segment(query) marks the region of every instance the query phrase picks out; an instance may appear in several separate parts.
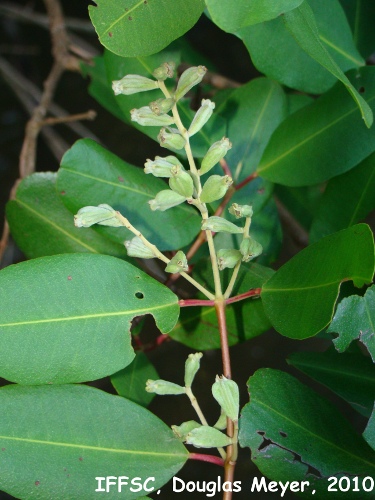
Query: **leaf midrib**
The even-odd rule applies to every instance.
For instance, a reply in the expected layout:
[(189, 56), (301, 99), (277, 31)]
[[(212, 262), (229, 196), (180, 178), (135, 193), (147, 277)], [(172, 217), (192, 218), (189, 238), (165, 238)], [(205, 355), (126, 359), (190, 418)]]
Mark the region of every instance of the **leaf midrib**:
[(0, 439), (25, 442), (51, 446), (58, 446), (63, 447), (84, 449), (103, 452), (120, 453), (127, 454), (140, 455), (144, 455), (170, 457), (184, 457), (186, 460), (186, 455), (178, 453), (154, 452), (143, 451), (137, 450), (133, 450), (110, 448), (88, 445), (82, 444), (68, 443), (49, 441), (27, 438), (0, 435)]
[[(266, 292), (285, 292), (304, 291), (312, 289), (327, 287), (341, 283), (345, 278), (341, 279), (337, 279), (337, 280), (333, 282), (316, 285), (305, 287), (281, 288), (283, 289), (277, 288), (269, 288), (263, 287), (263, 291)], [(369, 278), (366, 278), (359, 276), (351, 276), (349, 280), (354, 281), (360, 279), (367, 283), (368, 279)]]
[(114, 26), (121, 21), (124, 17), (129, 16), (129, 14), (143, 4), (144, 4), (144, 0), (141, 0), (131, 8), (127, 10), (110, 25), (103, 33), (103, 35), (109, 32), (113, 27)]
[(162, 309), (177, 305), (176, 303), (172, 302), (167, 304), (156, 306), (132, 310), (118, 311), (102, 313), (89, 314), (77, 316), (58, 317), (54, 318), (40, 319), (24, 321), (8, 323), (0, 324), (0, 328), (3, 327), (8, 327), (28, 325), (34, 324), (51, 323), (69, 321), (84, 320), (96, 318), (100, 318), (120, 316), (138, 315), (150, 313), (153, 311)]

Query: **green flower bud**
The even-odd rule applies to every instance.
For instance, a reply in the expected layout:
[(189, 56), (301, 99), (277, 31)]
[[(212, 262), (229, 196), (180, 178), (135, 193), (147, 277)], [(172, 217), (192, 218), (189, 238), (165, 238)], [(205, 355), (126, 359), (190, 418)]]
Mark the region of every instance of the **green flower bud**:
[(213, 396), (219, 404), (227, 417), (234, 421), (238, 420), (239, 410), (239, 392), (238, 385), (234, 381), (227, 378), (223, 376), (222, 377), (216, 376), (216, 380), (212, 387), (212, 392)]
[(172, 98), (161, 98), (157, 100), (150, 103), (149, 106), (152, 112), (157, 115), (161, 115), (169, 112), (172, 108), (175, 103), (174, 99)]
[(209, 149), (204, 157), (202, 161), (200, 170), (199, 171), (201, 176), (206, 173), (210, 170), (225, 156), (229, 149), (231, 149), (232, 145), (228, 138), (223, 137), (220, 141), (215, 142)]
[(227, 419), (226, 414), (222, 411), (221, 410), (220, 416), (215, 425), (213, 426), (216, 428), (220, 430), (222, 430), (226, 429), (227, 425)]
[(145, 390), (150, 393), (154, 393), (160, 395), (179, 395), (185, 393), (185, 388), (171, 382), (163, 380), (152, 380), (148, 379), (146, 383), (146, 387)]
[(184, 197), (175, 192), (168, 189), (160, 191), (156, 196), (155, 199), (151, 200), (148, 202), (150, 206), (151, 210), (155, 211), (156, 210), (164, 211), (180, 204), (186, 200)]
[(191, 176), (179, 165), (174, 165), (171, 170), (171, 176), (169, 181), (169, 185), (171, 189), (182, 196), (186, 198), (191, 198), (193, 193), (194, 187), (193, 180)]
[(128, 255), (128, 256), (147, 259), (156, 257), (155, 256), (152, 250), (144, 244), (142, 240), (136, 236), (130, 240), (126, 240), (125, 245)]
[(203, 78), (207, 71), (207, 69), (203, 66), (196, 67), (191, 67), (184, 71), (181, 76), (178, 82), (174, 97), (176, 101), (180, 99), (194, 86), (201, 82)]
[(253, 215), (253, 209), (251, 205), (238, 205), (237, 203), (233, 203), (229, 209), (228, 208), (229, 212), (237, 218), (248, 217), (252, 217)]
[(201, 106), (196, 113), (190, 126), (188, 132), (190, 137), (197, 133), (201, 128), (205, 125), (212, 115), (213, 111), (215, 107), (215, 103), (208, 99), (203, 99), (201, 102)]
[(170, 149), (174, 150), (178, 150), (183, 148), (186, 142), (177, 129), (168, 128), (169, 133), (166, 128), (162, 128), (157, 138), (161, 146)]
[(168, 264), (165, 269), (166, 272), (171, 273), (175, 273), (184, 272), (188, 271), (188, 265), (187, 261), (186, 256), (182, 251), (178, 251)]
[(103, 225), (107, 226), (118, 227), (123, 226), (122, 222), (117, 219), (117, 212), (113, 208), (106, 204), (102, 204), (96, 207), (94, 206), (87, 206), (80, 209), (74, 217), (74, 225), (77, 227), (89, 227), (95, 224)]
[(234, 268), (237, 263), (241, 260), (242, 256), (241, 252), (239, 250), (233, 249), (220, 249), (217, 253), (217, 259), (219, 270), (223, 270), (226, 268)]
[(149, 106), (145, 106), (138, 109), (132, 109), (130, 113), (131, 113), (131, 120), (143, 126), (157, 126), (170, 125), (174, 123), (174, 118), (166, 114), (158, 115), (152, 112)]
[(172, 156), (168, 156), (164, 158), (156, 156), (154, 161), (148, 159), (145, 164), (144, 172), (149, 175), (150, 173), (156, 177), (164, 177), (168, 178), (172, 176), (171, 170), (173, 166), (178, 165), (183, 169), (182, 165), (176, 157)]
[(227, 446), (233, 443), (229, 437), (213, 427), (207, 426), (201, 426), (190, 431), (186, 436), (185, 444), (191, 444), (198, 448), (215, 448)]
[(238, 234), (243, 233), (243, 228), (240, 227), (232, 223), (221, 217), (216, 216), (212, 216), (207, 219), (202, 221), (201, 230), (210, 230), (216, 232), (226, 232), (234, 234)]
[(174, 434), (177, 438), (183, 441), (185, 441), (187, 434), (193, 430), (193, 429), (201, 427), (202, 425), (197, 422), (193, 420), (182, 423), (180, 426), (172, 425), (171, 427)]
[(240, 251), (242, 255), (242, 259), (244, 262), (248, 262), (259, 256), (262, 252), (263, 248), (261, 244), (255, 240), (251, 238), (245, 238), (241, 243), (240, 247)]
[(204, 203), (209, 203), (217, 200), (222, 198), (226, 193), (229, 188), (233, 182), (232, 178), (226, 175), (226, 176), (213, 175), (207, 179), (204, 185), (200, 196), (200, 200)]
[(173, 78), (174, 74), (175, 67), (175, 63), (173, 61), (171, 62), (166, 62), (164, 63), (153, 71), (153, 76), (158, 80), (162, 80), (162, 81), (168, 78)]
[(125, 75), (121, 80), (113, 81), (112, 86), (115, 95), (123, 94), (128, 95), (140, 92), (151, 90), (158, 88), (158, 82), (142, 76), (138, 75)]
[(198, 371), (200, 367), (200, 359), (202, 358), (203, 354), (200, 352), (196, 353), (189, 354), (189, 355), (185, 363), (185, 378), (184, 376), (185, 383), (185, 387), (191, 387), (192, 384), (196, 374)]

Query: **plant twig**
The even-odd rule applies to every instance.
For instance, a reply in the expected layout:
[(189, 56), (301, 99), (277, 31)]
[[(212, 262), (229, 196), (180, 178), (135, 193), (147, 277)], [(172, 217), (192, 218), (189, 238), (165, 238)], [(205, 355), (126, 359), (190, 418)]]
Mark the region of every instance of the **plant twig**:
[(220, 466), (223, 467), (225, 462), (222, 458), (212, 455), (196, 453), (189, 453), (188, 459), (206, 462), (215, 464)]

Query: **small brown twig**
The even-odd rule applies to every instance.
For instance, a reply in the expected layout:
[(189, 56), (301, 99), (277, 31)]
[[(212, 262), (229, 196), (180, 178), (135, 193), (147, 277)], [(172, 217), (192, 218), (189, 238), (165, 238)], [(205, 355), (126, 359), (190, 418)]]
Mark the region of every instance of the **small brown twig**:
[(72, 115), (57, 117), (49, 117), (45, 119), (44, 118), (43, 125), (52, 125), (64, 123), (81, 120), (93, 120), (96, 118), (97, 114), (94, 110), (89, 110), (89, 111), (82, 113)]

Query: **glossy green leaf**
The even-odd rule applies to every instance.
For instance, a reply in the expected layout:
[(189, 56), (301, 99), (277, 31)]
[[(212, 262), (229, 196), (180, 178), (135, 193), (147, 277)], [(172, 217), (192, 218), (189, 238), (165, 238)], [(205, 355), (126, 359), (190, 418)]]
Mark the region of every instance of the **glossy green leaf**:
[[(359, 163), (375, 150), (375, 138), (373, 130), (368, 130), (364, 125), (359, 112), (355, 104), (341, 84), (336, 86), (312, 104), (301, 109), (289, 117), (280, 125), (271, 138), (260, 162), (258, 169), (260, 175), (274, 182), (290, 186), (302, 186), (320, 183), (349, 170)], [(359, 91), (361, 91), (371, 105), (375, 110), (375, 67), (366, 67), (354, 72), (349, 72), (348, 76)]]
[(366, 428), (363, 434), (363, 437), (372, 448), (375, 449), (375, 405), (371, 416), (369, 420)]
[[(148, 492), (130, 483), (133, 478), (141, 478), (141, 485), (148, 478), (153, 478), (145, 486), (156, 490), (168, 481), (183, 465), (188, 457), (187, 451), (164, 423), (147, 410), (128, 400), (108, 394), (91, 387), (75, 385), (27, 387), (9, 385), (0, 389), (0, 444), (2, 456), (2, 472), (0, 480), (0, 489), (20, 499), (29, 500), (33, 499), (48, 500), (78, 499), (93, 500), (104, 494), (109, 498), (121, 497), (132, 500)], [(117, 485), (111, 486), (108, 493), (95, 491), (101, 487), (105, 489), (105, 479), (100, 486), (96, 477), (126, 476), (130, 484), (122, 486), (122, 495), (118, 494)]]
[[(152, 71), (162, 63), (168, 61), (173, 61), (178, 65), (180, 61), (180, 51), (177, 48), (173, 49), (169, 49), (149, 57), (141, 58), (123, 58), (111, 53), (107, 51), (104, 56), (109, 87), (113, 80), (117, 80), (128, 74), (138, 74), (149, 78), (153, 78)], [(161, 127), (145, 127), (131, 121), (130, 116), (130, 111), (134, 108), (139, 108), (147, 105), (151, 102), (163, 96), (160, 90), (145, 92), (128, 96), (124, 95), (118, 95), (115, 99), (122, 113), (123, 121), (136, 128), (156, 141)], [(204, 128), (191, 138), (191, 143), (194, 155), (197, 157), (203, 157), (212, 143), (222, 138), (226, 133), (226, 121), (215, 112)], [(181, 119), (187, 129), (196, 113), (190, 109), (190, 100), (186, 99), (181, 99), (178, 104), (178, 108)], [(167, 79), (166, 84), (171, 86), (171, 90), (173, 90), (175, 82)], [(183, 154), (183, 151), (178, 152)]]
[(147, 379), (158, 380), (159, 376), (156, 370), (145, 354), (141, 351), (136, 353), (136, 355), (132, 363), (122, 370), (116, 373), (111, 376), (111, 382), (118, 394), (142, 406), (146, 406), (151, 402), (155, 395), (154, 393), (148, 393), (145, 389)]
[[(319, 32), (313, 12), (306, 0), (300, 6), (284, 15), (283, 20), (287, 28), (305, 52), (318, 62), (343, 83), (351, 95), (361, 111), (362, 116), (368, 128), (373, 124), (373, 113), (366, 101), (362, 97), (344, 74), (340, 67), (330, 55), (323, 44)], [(359, 65), (363, 65), (362, 61)]]
[(15, 199), (9, 202), (7, 206), (7, 217), (12, 236), (19, 247), (28, 258), (33, 258), (64, 253), (81, 252), (101, 253), (126, 258), (126, 252), (124, 247), (103, 237), (93, 230), (82, 231), (74, 226), (72, 215), (66, 208), (57, 194), (55, 185), (56, 179), (56, 173), (36, 173), (24, 179), (17, 188)]
[(373, 408), (375, 396), (375, 367), (369, 358), (358, 352), (338, 354), (334, 349), (322, 353), (316, 352), (302, 352), (294, 353), (287, 359), (288, 363), (317, 381), (326, 386), (345, 400), (355, 409), (364, 416), (369, 417)]
[(198, 20), (204, 9), (204, 0), (189, 0), (189, 4), (182, 0), (122, 0), (95, 0), (96, 6), (89, 6), (90, 17), (98, 35), (100, 42), (111, 51), (124, 57), (144, 56), (158, 52), (188, 31)]
[(265, 148), (273, 132), (286, 116), (286, 98), (281, 86), (275, 82), (265, 78), (257, 78), (235, 90), (231, 93), (226, 101), (217, 107), (216, 111), (228, 121), (227, 135), (234, 145), (228, 152), (225, 158), (232, 171), (235, 181), (240, 181), (255, 171)]
[(303, 0), (278, 0), (270, 2), (267, 0), (237, 0), (234, 4), (232, 0), (205, 0), (212, 21), (225, 31), (234, 33), (239, 29), (245, 26), (264, 22), (279, 16), (290, 10), (295, 8), (301, 4)]
[(167, 332), (175, 326), (179, 312), (177, 298), (171, 291), (147, 275), (128, 263), (110, 256), (87, 254), (69, 254), (36, 259), (5, 268), (0, 274), (0, 350), (2, 354), (0, 361), (0, 376), (14, 382), (25, 384), (35, 384), (79, 382), (100, 378), (118, 371), (128, 365), (135, 358), (129, 335), (130, 321), (136, 316), (152, 314), (160, 331)]
[[(199, 307), (181, 307), (180, 319), (176, 326), (169, 334), (172, 338), (194, 349), (201, 350), (216, 349), (220, 348), (220, 337), (216, 314), (214, 307)], [(262, 302), (258, 299), (248, 299), (226, 306), (228, 337), (229, 345), (233, 345), (259, 335), (268, 329), (270, 325), (264, 314)], [(232, 296), (260, 287), (273, 274), (272, 270), (255, 263), (242, 264)], [(212, 268), (207, 262), (196, 266), (193, 274), (196, 280), (213, 290)], [(224, 277), (223, 282), (226, 288), (233, 270), (226, 269), (221, 273)]]
[(349, 227), (365, 218), (371, 210), (375, 209), (375, 154), (374, 152), (359, 165), (348, 172), (334, 178), (329, 181), (316, 211), (310, 234), (310, 241), (314, 242), (322, 237), (344, 228)]
[(345, 298), (339, 304), (336, 312), (328, 331), (337, 333), (340, 335), (333, 341), (337, 350), (341, 353), (348, 348), (352, 341), (358, 339), (365, 345), (375, 363), (375, 286), (373, 286), (366, 291), (366, 294), (362, 297), (356, 295)]
[[(102, 203), (106, 203), (122, 213), (148, 239), (161, 250), (174, 249), (189, 244), (200, 229), (200, 221), (196, 211), (192, 208), (184, 204), (164, 212), (152, 212), (148, 203), (160, 191), (166, 187), (163, 181), (150, 175), (146, 177), (143, 171), (125, 162), (118, 157), (90, 139), (84, 139), (76, 142), (70, 150), (64, 155), (58, 175), (57, 188), (62, 200), (70, 211), (75, 213), (84, 206), (96, 206)], [(95, 227), (95, 230), (102, 234), (119, 243), (123, 243), (125, 239), (129, 239), (134, 236), (125, 228)]]
[(374, 28), (375, 10), (375, 3), (371, 0), (362, 0), (354, 2), (351, 0), (340, 0), (340, 2), (345, 11), (348, 20), (353, 32), (353, 38), (356, 46), (363, 57), (367, 58), (371, 56), (375, 49), (375, 32)]
[[(310, 497), (314, 490), (317, 498), (327, 498), (327, 478), (331, 476), (359, 476), (359, 488), (361, 493), (346, 492), (344, 497), (352, 499), (364, 494), (361, 479), (366, 476), (375, 474), (375, 453), (333, 405), (288, 374), (276, 370), (260, 369), (249, 380), (250, 403), (245, 406), (241, 414), (239, 442), (242, 447), (250, 447), (252, 460), (266, 477), (275, 481), (309, 481), (309, 487), (305, 496)], [(334, 498), (344, 498), (341, 494), (329, 493)]]
[[(283, 20), (285, 16), (280, 17), (261, 24), (244, 28), (237, 33), (242, 39), (248, 50), (255, 66), (264, 74), (290, 87), (305, 92), (315, 94), (323, 93), (333, 86), (336, 80), (334, 76), (303, 50), (286, 27)], [(343, 10), (337, 0), (314, 0), (309, 4), (314, 13), (319, 33), (319, 40), (339, 67), (344, 71), (363, 65), (364, 61), (357, 51), (353, 42), (352, 34)]]
[(313, 336), (329, 324), (332, 318), (341, 282), (351, 280), (356, 287), (361, 287), (366, 283), (370, 283), (374, 272), (374, 244), (372, 232), (366, 224), (360, 224), (326, 237), (301, 251), (280, 268), (263, 287), (262, 296), (265, 311), (276, 330), (283, 335), (293, 338), (302, 339)]

